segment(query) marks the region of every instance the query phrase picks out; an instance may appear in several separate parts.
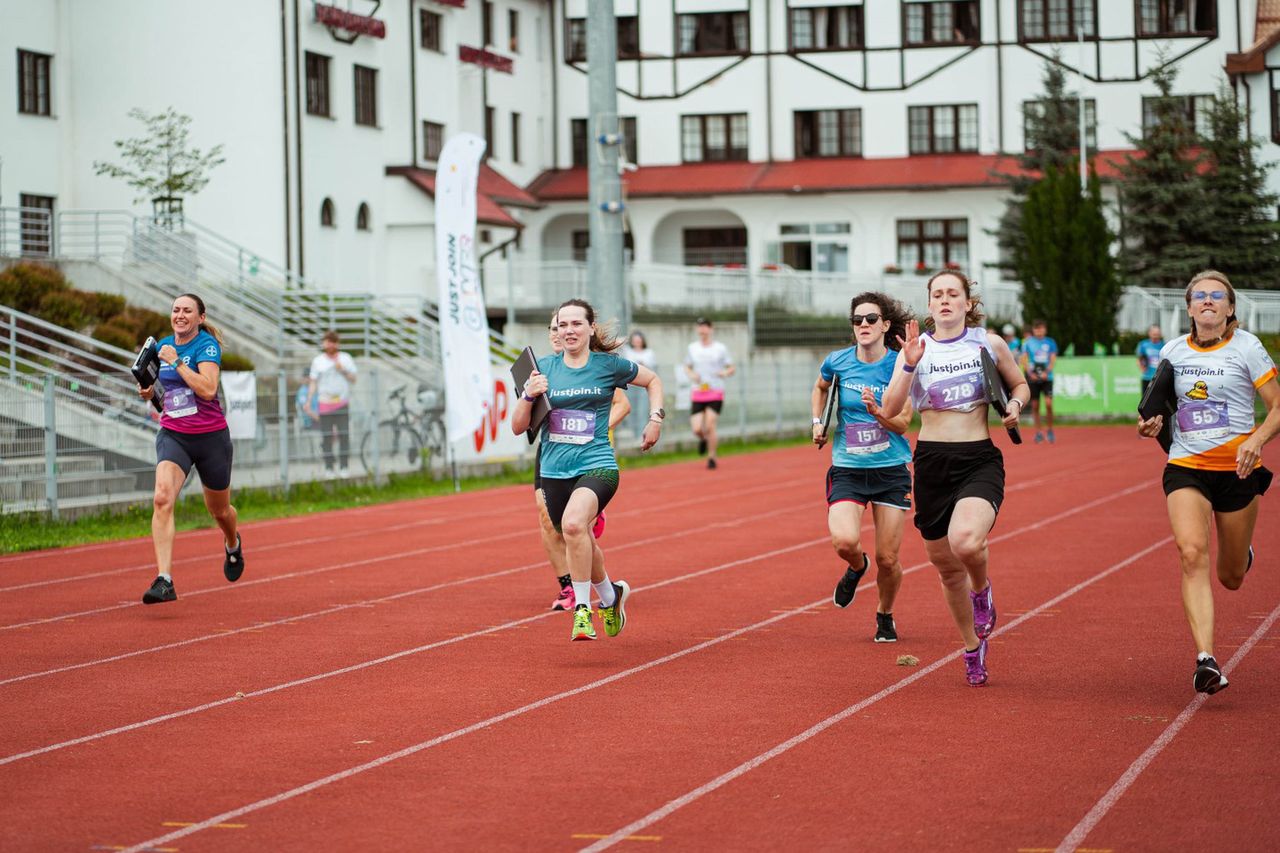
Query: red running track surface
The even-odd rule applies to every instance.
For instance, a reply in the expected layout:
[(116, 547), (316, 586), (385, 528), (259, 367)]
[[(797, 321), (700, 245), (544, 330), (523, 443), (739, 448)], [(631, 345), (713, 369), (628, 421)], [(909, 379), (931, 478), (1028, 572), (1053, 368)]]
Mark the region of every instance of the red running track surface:
[(136, 602), (154, 570), (147, 538), (0, 559), (0, 850), (608, 849), (1131, 850), (1280, 848), (1277, 707), (1280, 703), (1280, 572), (1272, 570), (1280, 539), (1265, 498), (1255, 539), (1259, 560), (1239, 593), (1217, 589), (1217, 652), (1232, 685), (1214, 697), (1197, 697), (1190, 684), (1194, 653), (1180, 603), (1178, 565), (1164, 510), (1158, 449), (1118, 427), (1060, 429), (1058, 445), (1013, 447), (1000, 435), (1009, 479), (1006, 501), (991, 539), (991, 567), (1001, 625), (991, 641), (989, 686), (965, 685), (957, 636), (917, 534), (909, 526), (901, 553), (906, 575), (895, 611), (901, 642), (874, 645), (874, 569), (847, 610), (833, 608), (829, 594), (842, 569), (827, 540), (822, 484), (829, 453), (803, 447), (724, 459), (714, 473), (694, 463), (624, 472), (604, 541), (608, 571), (635, 589), (622, 636), (570, 644), (568, 615), (547, 611), (556, 588), (540, 551), (530, 489), (512, 488), (245, 525), (246, 576), (233, 586), (222, 581), (217, 532), (181, 534), (176, 549), (177, 603), (145, 608)]

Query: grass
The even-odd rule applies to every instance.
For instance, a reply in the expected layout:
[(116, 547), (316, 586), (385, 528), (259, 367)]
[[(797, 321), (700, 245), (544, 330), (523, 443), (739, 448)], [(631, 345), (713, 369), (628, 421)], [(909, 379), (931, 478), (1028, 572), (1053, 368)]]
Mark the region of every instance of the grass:
[[(293, 486), (286, 497), (280, 489), (233, 489), (233, 501), (241, 521), (255, 521), (451, 494), (455, 491), (452, 479), (434, 479), (425, 473), (395, 476), (384, 486), (355, 482), (312, 482)], [(38, 513), (0, 515), (0, 554), (135, 538), (150, 535), (151, 507), (146, 505), (64, 521), (53, 521)], [(460, 483), (463, 493), (505, 486), (531, 484), (530, 465), (513, 466), (501, 474), (463, 478)], [(199, 493), (185, 495), (175, 507), (175, 524), (178, 530), (207, 529), (213, 526)], [(619, 457), (620, 468), (624, 471), (698, 459), (698, 454), (692, 449)], [(722, 456), (755, 452), (804, 443), (804, 436), (773, 440), (727, 441), (719, 449)]]

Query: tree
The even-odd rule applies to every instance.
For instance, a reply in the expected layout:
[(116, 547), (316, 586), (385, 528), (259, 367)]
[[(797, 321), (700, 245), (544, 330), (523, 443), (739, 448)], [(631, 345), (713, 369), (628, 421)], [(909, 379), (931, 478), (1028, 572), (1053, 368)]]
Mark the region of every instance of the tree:
[(150, 114), (139, 108), (132, 109), (127, 115), (145, 124), (146, 136), (115, 141), (114, 145), (127, 165), (118, 165), (103, 161), (94, 161), (95, 174), (121, 179), (140, 192), (135, 201), (151, 200), (157, 213), (181, 213), (183, 197), (196, 194), (208, 184), (208, 171), (224, 162), (221, 143), (205, 152), (190, 147), (188, 140), (191, 118), (170, 107), (160, 113)]
[(1047, 319), (1055, 338), (1064, 345), (1073, 344), (1077, 353), (1092, 353), (1095, 341), (1109, 346), (1116, 338), (1115, 320), (1121, 295), (1121, 284), (1111, 252), (1114, 237), (1104, 215), (1100, 184), (1096, 172), (1091, 171), (1086, 194), (1080, 192), (1077, 162), (1067, 161), (1047, 167), (1041, 178), (1029, 190), (1021, 212), (1022, 237), (1014, 255), (1014, 266), (1023, 286), (1022, 301), (1024, 317)]
[(1126, 134), (1140, 156), (1128, 156), (1119, 169), (1123, 181), (1120, 185), (1123, 216), (1122, 269), (1135, 284), (1154, 287), (1183, 287), (1192, 274), (1209, 266), (1208, 236), (1212, 226), (1207, 213), (1204, 186), (1199, 174), (1203, 159), (1197, 149), (1201, 142), (1187, 118), (1185, 99), (1171, 95), (1175, 71), (1165, 64), (1151, 74), (1159, 93), (1153, 104), (1154, 122), (1141, 137)]
[(1208, 252), (1207, 267), (1223, 271), (1247, 287), (1280, 288), (1280, 228), (1273, 218), (1279, 196), (1267, 190), (1267, 174), (1274, 164), (1262, 164), (1256, 159), (1260, 141), (1247, 135), (1247, 120), (1230, 86), (1224, 80), (1208, 117), (1211, 134), (1204, 142), (1208, 170), (1203, 177), (1206, 216), (1212, 227), (1208, 232)]

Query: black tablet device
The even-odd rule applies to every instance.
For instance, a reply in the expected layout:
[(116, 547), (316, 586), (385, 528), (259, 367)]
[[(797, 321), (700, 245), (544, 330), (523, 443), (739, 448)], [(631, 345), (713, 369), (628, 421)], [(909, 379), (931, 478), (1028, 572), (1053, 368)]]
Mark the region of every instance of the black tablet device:
[[(524, 388), (530, 377), (537, 369), (536, 357), (531, 347), (526, 347), (512, 365), (511, 371), (518, 395), (523, 395)], [(534, 441), (543, 422), (550, 412), (551, 407), (544, 393), (536, 398), (533, 404), (529, 428), (526, 433), (530, 444)]]
[[(157, 343), (154, 337), (148, 337), (139, 351), (130, 370), (140, 387), (144, 388), (152, 388), (157, 382), (161, 364), (159, 359)], [(152, 393), (151, 403), (158, 412), (163, 410), (163, 403), (159, 395)]]
[(835, 375), (831, 386), (828, 390), (828, 394), (821, 418), (821, 434), (824, 444), (829, 438), (830, 430), (833, 423), (838, 423), (839, 398), (840, 394), (839, 377)]
[(1163, 415), (1164, 419), (1161, 429), (1156, 438), (1164, 451), (1169, 451), (1172, 441), (1172, 425), (1176, 410), (1176, 397), (1174, 387), (1174, 373), (1169, 359), (1162, 359), (1158, 364), (1154, 377), (1149, 383), (1138, 407), (1138, 412), (1142, 418), (1148, 420), (1158, 415)]
[[(1009, 398), (1007, 389), (988, 350), (984, 348), (980, 352), (981, 368), (989, 402), (1001, 418), (1005, 417), (1008, 413)], [(1015, 426), (1006, 429), (1013, 444), (1021, 444), (1022, 440), (1019, 428)]]

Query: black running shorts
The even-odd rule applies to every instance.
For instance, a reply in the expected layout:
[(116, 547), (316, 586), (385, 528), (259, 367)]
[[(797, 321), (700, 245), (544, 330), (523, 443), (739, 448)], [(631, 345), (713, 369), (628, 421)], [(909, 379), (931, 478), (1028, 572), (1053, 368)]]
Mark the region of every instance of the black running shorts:
[(533, 487), (536, 492), (542, 488), (542, 482), (540, 469), (540, 465), (542, 445), (541, 441), (539, 441), (535, 456)]
[(829, 506), (842, 501), (851, 501), (865, 506), (870, 503), (906, 510), (911, 508), (912, 480), (906, 464), (894, 466), (866, 468), (854, 468), (835, 466), (830, 467), (826, 479), (826, 498)]
[(619, 469), (593, 469), (573, 478), (561, 479), (542, 477), (541, 484), (548, 515), (557, 531), (561, 531), (563, 514), (574, 491), (578, 489), (588, 489), (596, 494), (598, 502), (597, 512), (603, 511), (616, 492), (619, 484)]
[(989, 438), (981, 441), (959, 442), (918, 441), (913, 458), (915, 510), (914, 523), (926, 541), (946, 538), (954, 507), (962, 498), (977, 497), (988, 501), (998, 513), (1003, 501), (1005, 475), (1002, 453)]
[(718, 414), (722, 411), (723, 399), (717, 400), (691, 402), (691, 415), (695, 415), (707, 409), (710, 409)]
[(1242, 480), (1234, 471), (1214, 471), (1195, 469), (1167, 463), (1163, 473), (1163, 488), (1166, 495), (1180, 489), (1191, 488), (1199, 490), (1210, 503), (1214, 512), (1221, 513), (1235, 512), (1246, 508), (1255, 497), (1266, 494), (1274, 474), (1261, 465)]
[(186, 476), (194, 465), (200, 477), (203, 487), (215, 491), (225, 490), (230, 486), (233, 450), (228, 428), (206, 433), (183, 433), (161, 427), (156, 438), (157, 462), (169, 461), (178, 465)]
[(1028, 385), (1030, 393), (1030, 401), (1038, 400), (1042, 395), (1047, 398), (1052, 399), (1053, 395), (1053, 380), (1032, 378), (1028, 374)]

